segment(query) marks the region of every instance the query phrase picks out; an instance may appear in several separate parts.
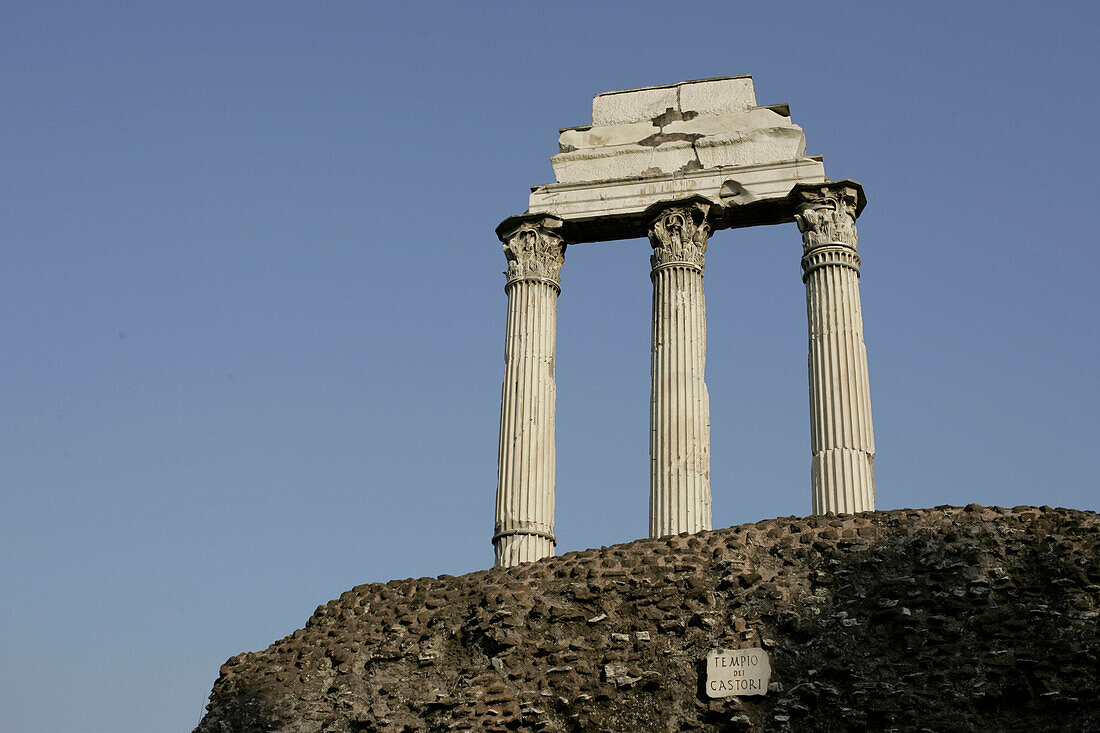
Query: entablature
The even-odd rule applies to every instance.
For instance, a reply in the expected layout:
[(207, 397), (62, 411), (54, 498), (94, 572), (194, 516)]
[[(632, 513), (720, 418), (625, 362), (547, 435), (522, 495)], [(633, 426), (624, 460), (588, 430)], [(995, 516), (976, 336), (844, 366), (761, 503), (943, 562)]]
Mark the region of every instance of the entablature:
[(795, 209), (788, 196), (796, 185), (827, 183), (822, 157), (806, 155), (803, 130), (791, 121), (788, 105), (757, 105), (752, 77), (744, 75), (601, 93), (593, 97), (593, 123), (559, 130), (559, 153), (551, 157), (556, 182), (532, 187), (527, 215), (552, 216), (562, 221), (562, 234), (568, 243), (598, 242), (646, 236), (651, 220), (647, 211), (654, 205), (700, 197), (711, 205), (710, 225), (716, 229), (794, 222)]

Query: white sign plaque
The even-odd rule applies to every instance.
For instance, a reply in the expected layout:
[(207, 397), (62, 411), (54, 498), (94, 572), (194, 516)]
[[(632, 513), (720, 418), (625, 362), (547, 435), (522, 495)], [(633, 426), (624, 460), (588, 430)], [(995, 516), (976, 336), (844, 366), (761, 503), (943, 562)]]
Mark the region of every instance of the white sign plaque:
[(706, 659), (706, 692), (710, 698), (719, 698), (734, 696), (763, 695), (767, 693), (771, 670), (769, 657), (762, 648), (746, 648), (737, 650), (717, 649), (708, 652)]

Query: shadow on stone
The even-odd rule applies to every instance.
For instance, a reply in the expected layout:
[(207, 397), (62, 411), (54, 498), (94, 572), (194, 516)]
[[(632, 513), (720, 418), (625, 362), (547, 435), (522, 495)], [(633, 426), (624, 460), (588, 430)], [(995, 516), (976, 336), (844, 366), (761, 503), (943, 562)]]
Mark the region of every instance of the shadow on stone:
[[(344, 731), (484, 731), (863, 730), (1100, 730), (1100, 631), (1100, 519), (1093, 512), (1023, 507), (1011, 510), (971, 506), (770, 520), (728, 529), (637, 542), (458, 577), (410, 579), (357, 587), (318, 609), (305, 627), (261, 652), (240, 657), (218, 681), (199, 731), (307, 730)], [(770, 654), (773, 685), (764, 696), (710, 700), (705, 693), (703, 657), (715, 647), (762, 647)]]

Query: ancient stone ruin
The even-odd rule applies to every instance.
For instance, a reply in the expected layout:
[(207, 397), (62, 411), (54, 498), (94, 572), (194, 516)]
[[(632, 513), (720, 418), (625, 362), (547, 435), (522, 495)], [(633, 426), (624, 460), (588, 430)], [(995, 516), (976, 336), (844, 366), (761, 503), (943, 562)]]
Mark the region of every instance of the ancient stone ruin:
[[(866, 203), (859, 183), (826, 179), (820, 157), (806, 156), (804, 138), (785, 105), (757, 106), (751, 77), (741, 75), (596, 95), (591, 125), (562, 130), (553, 164), (557, 182), (532, 188), (528, 212), (505, 220), (497, 229), (507, 260), (506, 366), (502, 394), (495, 534), (496, 568), (457, 577), (421, 578), (359, 586), (317, 609), (306, 625), (263, 651), (234, 656), (222, 667), (197, 733), (401, 733), (471, 731), (566, 733), (668, 731), (1100, 731), (1100, 516), (1070, 509), (957, 507), (875, 512), (874, 445), (858, 283), (856, 220)], [(710, 457), (703, 278), (708, 238), (717, 230), (794, 222), (802, 236), (801, 264), (807, 295), (813, 516), (781, 518), (711, 531)], [(645, 236), (651, 245), (653, 297), (650, 539), (554, 557), (556, 305), (567, 246)]]
[(858, 281), (860, 264), (855, 223), (866, 202), (860, 185), (851, 180), (829, 181), (820, 156), (806, 156), (803, 130), (792, 122), (787, 105), (757, 106), (752, 77), (745, 75), (602, 93), (593, 98), (592, 124), (561, 130), (558, 153), (551, 158), (557, 182), (532, 188), (528, 212), (506, 219), (497, 229), (507, 260), (507, 319), (494, 542), (497, 565), (509, 566), (554, 555), (556, 301), (567, 246), (647, 236), (652, 247), (653, 305), (650, 430), (650, 537), (711, 529), (709, 398), (705, 382), (706, 328), (703, 280), (707, 242), (714, 231), (795, 221), (802, 236), (802, 267), (807, 296), (813, 513), (851, 513), (874, 509), (874, 443)]
[[(223, 665), (198, 733), (281, 731), (288, 733), (392, 733), (470, 731), (538, 731), (548, 733), (718, 731), (1073, 731), (1100, 731), (1100, 519), (1095, 513), (1050, 508), (985, 508), (976, 505), (838, 516), (786, 517), (725, 529), (651, 539), (456, 577), (410, 579), (359, 586), (317, 609), (304, 627), (260, 652), (237, 655)], [(770, 658), (768, 688), (715, 697), (707, 664), (713, 650), (743, 650)]]

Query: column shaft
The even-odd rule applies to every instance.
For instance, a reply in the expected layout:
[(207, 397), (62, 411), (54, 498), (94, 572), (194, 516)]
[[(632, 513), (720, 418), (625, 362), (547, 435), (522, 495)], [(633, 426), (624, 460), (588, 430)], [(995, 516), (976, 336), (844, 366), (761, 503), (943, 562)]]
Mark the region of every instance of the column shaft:
[(873, 462), (875, 454), (867, 362), (859, 289), (860, 258), (856, 251), (855, 196), (840, 185), (816, 192), (796, 217), (804, 236), (803, 277), (806, 287), (809, 345), (808, 362), (812, 463), (812, 513), (853, 513), (875, 509)]
[(655, 251), (653, 257), (653, 318), (651, 364), (650, 458), (651, 462), (650, 537), (711, 529), (709, 398), (704, 378), (706, 355), (705, 304), (703, 286), (703, 260), (709, 228), (705, 222), (705, 207), (668, 208), (656, 221), (650, 235)]
[(498, 489), (496, 513), (496, 565), (509, 566), (554, 554), (555, 419), (556, 388), (554, 374), (554, 360), (556, 336), (556, 289), (542, 282), (519, 281), (509, 285), (505, 354), (505, 372), (502, 394)]
[(509, 262), (507, 291), (508, 301), (505, 348), (505, 370), (502, 391), (497, 494), (494, 527), (495, 565), (507, 567), (553, 555), (555, 550), (554, 523), (554, 496), (556, 461), (555, 438), (556, 390), (554, 368), (556, 341), (556, 303), (559, 291), (558, 275), (566, 247), (558, 236), (545, 228), (526, 226), (516, 232), (504, 242)]

